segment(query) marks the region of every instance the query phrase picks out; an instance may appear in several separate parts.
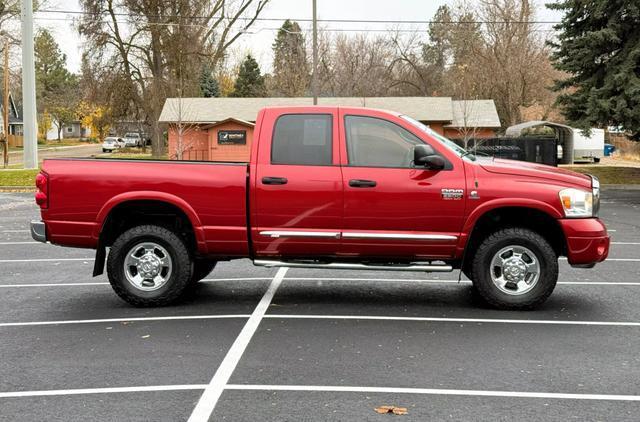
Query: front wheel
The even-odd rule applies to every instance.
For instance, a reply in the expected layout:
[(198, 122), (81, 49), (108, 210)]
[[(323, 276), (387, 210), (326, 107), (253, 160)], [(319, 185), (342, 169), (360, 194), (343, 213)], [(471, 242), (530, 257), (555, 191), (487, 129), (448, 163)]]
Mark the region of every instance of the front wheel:
[(557, 255), (547, 240), (535, 232), (522, 228), (507, 228), (496, 232), (487, 237), (481, 244), (473, 257), (471, 273), (474, 286), (485, 301), (496, 308), (505, 309), (530, 309), (542, 304), (554, 290), (557, 281), (558, 271)]
[(161, 306), (170, 304), (179, 299), (184, 292), (191, 278), (192, 272), (192, 258), (183, 239), (170, 230), (163, 227), (151, 225), (141, 225), (128, 230), (121, 234), (112, 245), (109, 254), (107, 264), (108, 277), (113, 289), (122, 299), (135, 306)]

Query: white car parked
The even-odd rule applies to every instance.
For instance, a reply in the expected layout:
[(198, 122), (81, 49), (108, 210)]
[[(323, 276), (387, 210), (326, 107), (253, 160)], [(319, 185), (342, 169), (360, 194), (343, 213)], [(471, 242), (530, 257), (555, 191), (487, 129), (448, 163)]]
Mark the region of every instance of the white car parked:
[(124, 142), (126, 147), (134, 147), (143, 146), (143, 142), (141, 137), (139, 133), (133, 132), (129, 132), (124, 135)]
[(105, 152), (112, 152), (113, 150), (121, 148), (125, 146), (125, 143), (122, 138), (112, 137), (106, 137), (102, 145), (102, 151)]

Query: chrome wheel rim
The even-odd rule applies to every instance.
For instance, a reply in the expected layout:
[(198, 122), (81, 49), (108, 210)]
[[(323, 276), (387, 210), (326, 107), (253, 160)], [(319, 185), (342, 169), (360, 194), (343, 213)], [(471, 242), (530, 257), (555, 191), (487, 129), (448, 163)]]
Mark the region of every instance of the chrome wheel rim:
[(510, 295), (521, 295), (526, 293), (533, 289), (539, 280), (540, 276), (540, 263), (538, 257), (529, 249), (519, 245), (510, 245), (499, 250), (492, 258), (490, 268), (490, 273), (491, 279), (495, 286), (501, 291)]
[(125, 258), (124, 265), (124, 271), (127, 281), (136, 288), (143, 291), (153, 291), (158, 289), (165, 285), (171, 276), (172, 268), (172, 262), (171, 257), (165, 248), (154, 242), (144, 242), (136, 245), (130, 249)]

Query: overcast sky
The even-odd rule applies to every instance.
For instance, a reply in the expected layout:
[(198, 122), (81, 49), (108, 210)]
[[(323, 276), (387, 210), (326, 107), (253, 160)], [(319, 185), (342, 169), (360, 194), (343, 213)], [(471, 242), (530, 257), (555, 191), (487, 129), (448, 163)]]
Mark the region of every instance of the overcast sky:
[[(318, 19), (414, 20), (427, 20), (432, 18), (437, 8), (443, 4), (451, 4), (452, 1), (440, 0), (318, 0)], [(79, 71), (82, 48), (82, 42), (72, 21), (77, 15), (70, 15), (36, 13), (36, 27), (46, 27), (53, 33), (62, 50), (67, 56), (67, 63), (70, 70), (74, 72)], [(272, 21), (263, 21), (255, 24), (252, 30), (258, 33), (243, 35), (234, 47), (234, 54), (238, 56), (250, 51), (255, 55), (264, 71), (270, 71), (272, 58), (271, 47), (276, 31), (268, 29), (279, 27), (282, 22)], [(311, 0), (271, 0), (260, 17), (287, 19), (312, 18)], [(322, 25), (329, 30), (333, 28), (350, 29), (384, 30), (390, 28), (390, 24), (344, 23), (328, 23)], [(77, 0), (51, 0), (46, 9), (79, 11), (80, 7)], [(559, 20), (560, 14), (545, 9), (540, 0), (538, 20)], [(401, 25), (405, 29), (423, 29), (426, 27), (415, 25)], [(301, 23), (302, 29), (310, 30), (310, 23)], [(542, 29), (550, 29), (551, 25), (541, 25)]]

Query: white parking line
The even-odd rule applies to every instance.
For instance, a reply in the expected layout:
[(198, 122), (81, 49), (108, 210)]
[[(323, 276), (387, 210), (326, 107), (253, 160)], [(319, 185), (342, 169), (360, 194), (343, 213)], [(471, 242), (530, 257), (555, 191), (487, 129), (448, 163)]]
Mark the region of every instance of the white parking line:
[[(640, 396), (636, 395), (559, 393), (516, 391), (478, 390), (441, 389), (394, 387), (342, 386), (302, 385), (266, 385), (244, 384), (229, 384), (224, 387), (225, 390), (258, 391), (281, 391), (314, 392), (369, 393), (396, 394), (443, 395), (489, 397), (534, 398), (582, 400), (620, 401), (640, 401)], [(12, 398), (50, 396), (86, 395), (97, 394), (177, 391), (202, 390), (208, 387), (204, 384), (183, 384), (181, 385), (165, 385), (74, 389), (21, 391), (9, 392), (0, 392), (0, 398)]]
[(280, 314), (266, 314), (263, 318), (274, 319), (317, 319), (340, 320), (365, 320), (388, 321), (405, 321), (428, 322), (444, 322), (467, 323), (489, 323), (512, 324), (531, 324), (554, 325), (602, 326), (636, 327), (640, 327), (640, 322), (587, 321), (557, 320), (512, 319), (482, 318), (456, 318), (434, 317), (417, 317), (395, 316), (345, 315), (312, 315)]
[[(456, 279), (414, 279), (392, 278), (344, 278), (336, 277), (332, 278), (328, 277), (286, 277), (284, 281), (363, 281), (386, 282), (407, 282), (418, 283), (441, 284), (470, 284), (473, 282), (464, 279), (459, 281)], [(557, 284), (562, 285), (599, 285), (597, 286), (607, 285), (640, 286), (640, 282), (610, 282), (588, 281), (558, 281)]]
[(240, 278), (206, 278), (201, 280), (201, 282), (209, 282), (230, 281), (249, 281), (272, 280), (272, 277), (242, 277)]
[(0, 242), (0, 245), (18, 245), (35, 244), (42, 244), (41, 242), (29, 241), (25, 241), (21, 242), (15, 241), (17, 242)]
[(53, 262), (76, 261), (94, 261), (94, 258), (44, 258), (42, 259), (8, 259), (0, 260), (0, 263), (25, 262)]
[[(33, 287), (64, 287), (87, 286), (91, 286), (102, 285), (107, 286), (111, 284), (107, 282), (79, 282), (77, 283), (32, 283), (10, 284), (0, 284), (0, 288), (10, 288)], [(201, 280), (201, 282), (247, 281), (272, 280), (272, 277), (246, 277), (242, 278), (228, 278), (206, 279)]]
[(612, 245), (640, 245), (640, 242), (611, 242)]
[(80, 395), (93, 394), (120, 393), (145, 392), (173, 391), (188, 390), (199, 390), (204, 389), (207, 385), (194, 384), (192, 385), (168, 385), (148, 386), (126, 387), (97, 388), (77, 389), (55, 390), (42, 390), (28, 391), (6, 392), (0, 392), (0, 398), (38, 397), (39, 396)]
[[(446, 279), (419, 279), (397, 278), (361, 278), (319, 277), (285, 277), (282, 281), (353, 281), (376, 282), (405, 282), (416, 283), (439, 284), (471, 284), (471, 280), (463, 280), (459, 281), (455, 279), (450, 280)], [(0, 288), (18, 288), (41, 287), (65, 287), (88, 286), (110, 286), (109, 282), (79, 282), (77, 283), (33, 283), (11, 284), (0, 284)], [(640, 286), (640, 282), (611, 282), (589, 281), (558, 281), (557, 285), (605, 286), (609, 285), (614, 286)], [(241, 277), (237, 278), (212, 278), (200, 280), (207, 283), (235, 281), (257, 281), (272, 280), (271, 277)]]
[(385, 387), (347, 386), (324, 386), (302, 385), (252, 385), (232, 384), (225, 387), (230, 390), (278, 391), (336, 392), (375, 393), (408, 394), (439, 395), (474, 396), (491, 397), (534, 398), (557, 399), (590, 400), (617, 401), (640, 401), (640, 396), (636, 395), (589, 394), (534, 392), (510, 391), (475, 390), (438, 389), (418, 388)]
[(176, 320), (197, 320), (220, 319), (229, 319), (236, 318), (245, 319), (251, 316), (247, 314), (228, 314), (226, 315), (200, 315), (178, 316), (141, 317), (121, 318), (96, 319), (78, 320), (39, 321), (25, 322), (18, 322), (0, 323), (0, 328), (5, 327), (36, 326), (61, 325), (78, 324), (110, 323), (119, 322), (161, 321)]
[(30, 233), (30, 230), (27, 230), (22, 229), (18, 230), (2, 230), (2, 233)]
[(106, 282), (82, 282), (80, 283), (42, 283), (20, 284), (0, 284), (0, 288), (11, 288), (32, 287), (59, 287), (82, 286), (108, 285), (110, 284)]
[(201, 396), (188, 421), (191, 422), (204, 422), (208, 421), (222, 393), (245, 350), (258, 327), (270, 304), (287, 271), (286, 266), (278, 270), (269, 287), (240, 333), (229, 350), (224, 359), (216, 371), (213, 377)]

